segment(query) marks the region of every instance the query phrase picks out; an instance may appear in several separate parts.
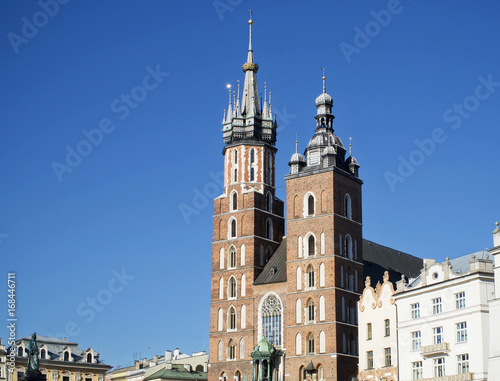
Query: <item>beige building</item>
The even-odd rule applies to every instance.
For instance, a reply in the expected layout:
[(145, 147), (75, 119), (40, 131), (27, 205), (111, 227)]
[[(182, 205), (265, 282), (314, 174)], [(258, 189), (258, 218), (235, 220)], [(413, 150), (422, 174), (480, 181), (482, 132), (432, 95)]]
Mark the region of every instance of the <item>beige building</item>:
[(370, 277), (366, 277), (365, 288), (358, 303), (358, 310), (359, 318), (358, 322), (359, 352), (359, 369), (358, 380), (363, 381), (376, 381), (381, 380), (394, 381), (398, 381), (398, 346), (396, 326), (397, 326), (397, 312), (394, 297), (395, 292), (392, 284), (389, 280), (389, 272), (385, 271), (382, 284), (377, 283), (375, 289), (371, 285)]
[(6, 348), (2, 341), (2, 338), (0, 338), (0, 381), (5, 381), (6, 379), (7, 370), (6, 365)]
[[(104, 381), (106, 371), (112, 367), (102, 363), (99, 359), (99, 353), (91, 348), (83, 350), (78, 347), (78, 343), (70, 342), (65, 339), (41, 336), (37, 336), (37, 342), (39, 353), (39, 368), (41, 373), (45, 375), (48, 381)], [(30, 337), (26, 337), (16, 340), (15, 372), (8, 374), (8, 381), (17, 381), (25, 374), (28, 358)]]

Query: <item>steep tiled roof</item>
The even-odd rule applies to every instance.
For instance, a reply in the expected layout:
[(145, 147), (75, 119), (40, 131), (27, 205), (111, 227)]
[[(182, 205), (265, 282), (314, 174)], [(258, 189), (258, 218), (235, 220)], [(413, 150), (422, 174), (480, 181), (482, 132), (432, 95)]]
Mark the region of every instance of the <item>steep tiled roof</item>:
[(418, 276), (423, 266), (423, 261), (422, 259), (400, 251), (363, 239), (363, 247), (364, 277), (370, 276), (373, 285), (378, 281), (383, 282), (383, 275), (386, 270), (389, 272), (389, 281), (394, 282), (399, 281), (404, 274), (406, 278), (414, 278)]
[(286, 237), (284, 237), (278, 247), (264, 267), (262, 271), (258, 276), (254, 283), (255, 285), (272, 283), (285, 282), (286, 280)]

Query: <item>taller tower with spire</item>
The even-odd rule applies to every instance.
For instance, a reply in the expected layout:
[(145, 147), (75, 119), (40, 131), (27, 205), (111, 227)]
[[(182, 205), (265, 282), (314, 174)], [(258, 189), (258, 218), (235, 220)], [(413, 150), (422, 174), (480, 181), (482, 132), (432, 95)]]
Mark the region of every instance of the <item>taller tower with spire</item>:
[(258, 314), (255, 300), (253, 283), (275, 252), (284, 235), (284, 203), (276, 197), (275, 186), (276, 122), (273, 118), (269, 92), (269, 102), (266, 87), (263, 102), (259, 98), (256, 75), (259, 68), (254, 61), (252, 42), (252, 19), (249, 23), (249, 45), (247, 59), (243, 66), (245, 78), (241, 95), (239, 84), (235, 95), (229, 89), (229, 104), (223, 120), (224, 192), (214, 200), (212, 259), (212, 276), (209, 380), (246, 380), (253, 375), (252, 351), (259, 341), (254, 317)]

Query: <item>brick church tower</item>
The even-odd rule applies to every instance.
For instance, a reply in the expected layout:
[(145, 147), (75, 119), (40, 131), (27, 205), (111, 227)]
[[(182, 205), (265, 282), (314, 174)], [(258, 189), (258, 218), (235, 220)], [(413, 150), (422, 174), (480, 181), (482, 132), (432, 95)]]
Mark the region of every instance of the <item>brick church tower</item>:
[(252, 20), (249, 20), (250, 35), (247, 60), (243, 67), (245, 78), (241, 101), (239, 84), (236, 96), (229, 92), (229, 105), (223, 121), (224, 159), (224, 193), (214, 200), (212, 259), (212, 277), (210, 341), (209, 347), (210, 361), (209, 380), (241, 378), (242, 381), (252, 374), (251, 353), (258, 340), (255, 332), (254, 317), (257, 313), (254, 306), (253, 283), (278, 246), (284, 234), (284, 219), (283, 202), (275, 197), (275, 149), (277, 123), (273, 119), (270, 101), (265, 88), (265, 100), (260, 105), (256, 74), (259, 67), (254, 61), (252, 46)]
[(270, 95), (265, 87), (263, 100), (259, 99), (256, 74), (259, 66), (254, 62), (252, 43), (252, 20), (249, 20), (250, 35), (247, 60), (243, 67), (245, 79), (240, 100), (240, 85), (235, 93), (229, 90), (229, 104), (223, 120), (224, 192), (214, 200), (211, 293), (211, 314), (209, 356), (209, 381), (294, 381), (349, 380), (357, 375), (357, 307), (363, 276), (361, 196), (362, 181), (358, 177), (358, 164), (352, 156), (346, 157), (346, 151), (339, 137), (334, 134), (331, 96), (327, 94), (323, 76), (323, 93), (316, 99), (315, 131), (303, 155), (296, 151), (290, 161), (290, 173), (286, 176), (287, 212), (287, 237), (285, 237), (284, 204), (275, 195), (276, 122), (272, 116)]
[(316, 100), (316, 129), (306, 148), (304, 156), (296, 152), (289, 161), (290, 173), (286, 177), (287, 209), (287, 289), (285, 341), (287, 345), (286, 362), (286, 373), (290, 375), (289, 380), (321, 379), (336, 380), (350, 380), (357, 373), (357, 302), (359, 298), (363, 273), (362, 246), (361, 181), (358, 177), (358, 163), (351, 155), (345, 160), (346, 151), (339, 137), (334, 134), (332, 109), (333, 99), (326, 93), (325, 78), (323, 76), (323, 92)]

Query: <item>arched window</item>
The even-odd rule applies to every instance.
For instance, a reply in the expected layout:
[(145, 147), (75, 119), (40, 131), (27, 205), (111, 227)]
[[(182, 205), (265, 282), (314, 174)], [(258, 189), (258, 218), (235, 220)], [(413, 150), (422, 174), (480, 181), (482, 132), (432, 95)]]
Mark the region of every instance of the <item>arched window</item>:
[(250, 170), (250, 181), (254, 181), (255, 179), (255, 172), (253, 166)]
[[(325, 353), (326, 351), (326, 345), (325, 332), (323, 331), (321, 331), (319, 337), (319, 352), (321, 353)], [(322, 379), (324, 377), (320, 376), (322, 377), (318, 379)], [(319, 377), (319, 374), (318, 375)]]
[(246, 307), (244, 304), (241, 308), (241, 329), (245, 329), (246, 327)]
[(340, 271), (340, 283), (341, 283), (340, 287), (343, 288), (344, 288), (344, 268), (343, 264), (341, 264)]
[(311, 195), (309, 195), (308, 200), (308, 204), (307, 215), (309, 216), (313, 216), (314, 214), (314, 197)]
[(352, 213), (351, 202), (351, 198), (349, 194), (346, 194), (344, 198), (344, 216), (350, 219), (352, 219)]
[(315, 286), (315, 275), (314, 268), (311, 266), (309, 266), (307, 271), (308, 275), (308, 288), (314, 288)]
[(319, 315), (320, 315), (319, 319), (320, 321), (324, 321), (325, 319), (325, 299), (323, 295), (320, 296), (319, 307)]
[(236, 312), (234, 308), (234, 307), (231, 306), (228, 313), (228, 330), (236, 330)]
[(302, 341), (301, 334), (299, 333), (297, 333), (296, 338), (296, 355), (301, 355), (302, 353)]
[(92, 363), (92, 355), (93, 354), (89, 353), (87, 355), (87, 363)]
[(308, 322), (314, 322), (315, 320), (315, 307), (314, 303), (312, 299), (310, 299), (308, 303)]
[(273, 198), (271, 192), (268, 192), (266, 198), (266, 209), (268, 212), (272, 212), (273, 202)]
[(229, 343), (228, 350), (228, 356), (229, 360), (235, 360), (236, 358), (236, 343), (231, 339)]
[(314, 344), (315, 346), (314, 340), (314, 336), (311, 332), (308, 337), (308, 354), (314, 354), (315, 350)]
[(233, 152), (234, 154), (234, 164), (237, 164), (238, 162), (238, 152), (235, 148)]
[(237, 234), (237, 228), (236, 219), (234, 218), (232, 218), (230, 222), (230, 237), (228, 238), (235, 238)]
[(302, 287), (302, 272), (301, 267), (297, 267), (297, 290), (300, 290)]
[(313, 235), (310, 235), (308, 241), (308, 255), (310, 256), (314, 256), (315, 254), (315, 240)]
[(223, 278), (220, 278), (219, 281), (219, 299), (223, 299), (224, 297), (224, 282)]
[(219, 308), (218, 313), (218, 331), (223, 331), (223, 312), (222, 308)]
[(344, 296), (342, 296), (341, 301), (341, 307), (342, 321), (346, 322), (345, 310), (346, 312), (345, 304), (345, 300)]
[(69, 361), (69, 353), (70, 352), (66, 351), (64, 353), (64, 361), (67, 361), (65, 362)]
[(298, 239), (297, 248), (298, 246), (298, 258), (302, 258), (303, 245), (303, 241), (302, 236), (299, 236)]
[(350, 235), (348, 233), (345, 237), (345, 246), (344, 250), (345, 254), (349, 259), (353, 259), (353, 254), (352, 239)]
[[(240, 344), (239, 342), (240, 350), (240, 359), (244, 359), (245, 355), (245, 342), (243, 338), (241, 339), (240, 340)], [(236, 381), (240, 381), (241, 377), (240, 373), (238, 370), (236, 376), (237, 377)]]
[(325, 254), (325, 234), (322, 232), (320, 236), (320, 252), (321, 254)]
[(228, 289), (228, 297), (229, 299), (236, 298), (236, 281), (233, 275), (229, 280)]
[[(320, 381), (324, 380), (324, 369), (322, 365), (320, 364), (317, 369), (317, 379)], [(320, 348), (320, 353), (324, 353), (325, 351), (322, 352)], [(320, 335), (320, 340), (321, 340), (321, 336)], [(320, 347), (321, 345), (321, 341), (320, 342)]]
[(232, 201), (231, 210), (234, 211), (238, 209), (238, 195), (236, 191), (232, 194)]
[(320, 287), (324, 287), (325, 285), (325, 277), (326, 279), (325, 272), (325, 267), (324, 263), (322, 263), (320, 264), (319, 279), (319, 285)]
[(18, 347), (18, 357), (22, 357), (23, 355), (23, 347)]
[[(41, 355), (40, 354), (41, 359), (45, 359), (46, 357), (46, 350), (44, 349), (42, 349), (40, 353)], [(87, 362), (89, 362), (88, 360)]]
[(218, 344), (218, 361), (222, 361), (223, 359), (223, 343), (221, 339)]
[(282, 342), (282, 306), (281, 302), (278, 297), (274, 294), (269, 294), (264, 300), (261, 308), (262, 324), (262, 336), (265, 336), (269, 343), (276, 346), (280, 346)]
[(238, 170), (236, 167), (234, 170), (234, 175), (233, 182), (237, 182), (238, 178)]
[(273, 238), (273, 226), (272, 221), (269, 217), (266, 221), (266, 238), (270, 240), (274, 239)]
[(251, 149), (250, 152), (250, 163), (254, 163), (255, 159), (255, 156), (254, 149)]
[(231, 268), (235, 268), (236, 266), (236, 250), (232, 245), (229, 250), (228, 267)]
[(302, 300), (298, 299), (296, 301), (296, 322), (297, 324), (301, 323), (302, 310), (301, 301)]
[(221, 248), (220, 251), (220, 269), (223, 269), (225, 265), (224, 262), (224, 248)]

